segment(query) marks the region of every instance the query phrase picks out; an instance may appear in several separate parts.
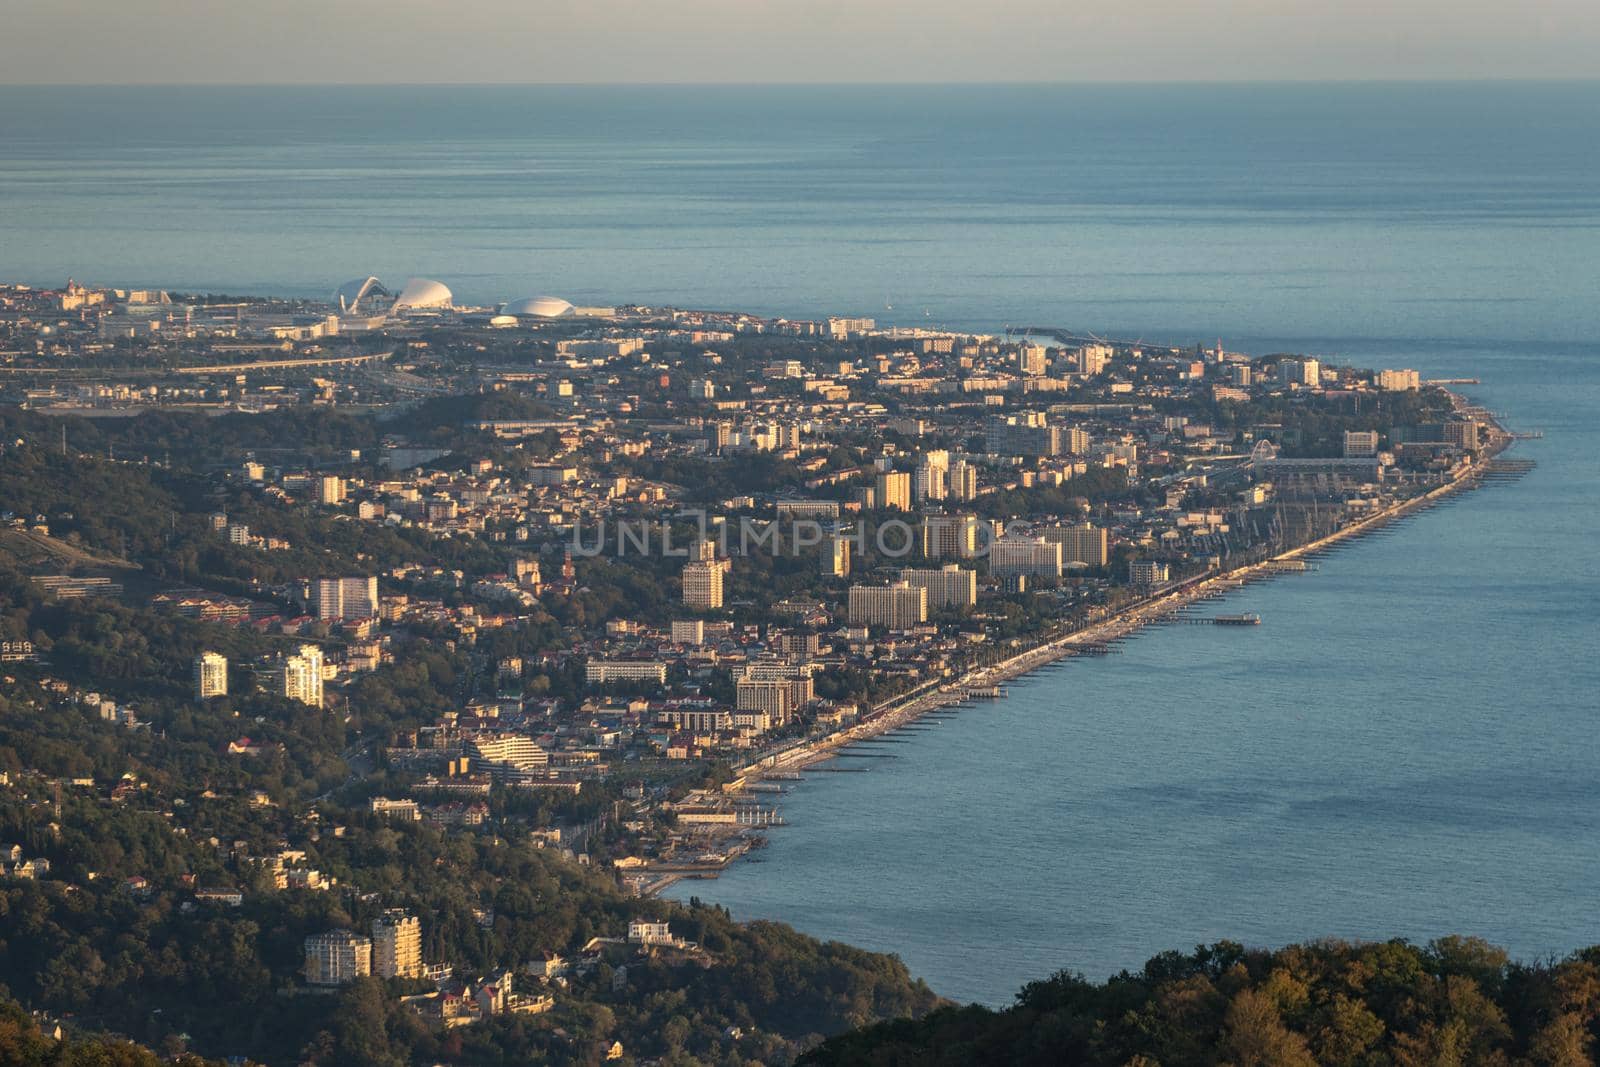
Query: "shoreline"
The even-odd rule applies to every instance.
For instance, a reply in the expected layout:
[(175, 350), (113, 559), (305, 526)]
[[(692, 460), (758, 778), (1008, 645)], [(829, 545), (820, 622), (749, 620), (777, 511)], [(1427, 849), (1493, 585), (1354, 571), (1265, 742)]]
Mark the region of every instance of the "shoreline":
[[(999, 662), (950, 678), (933, 679), (909, 692), (881, 702), (856, 723), (820, 737), (811, 738), (736, 769), (736, 777), (722, 788), (725, 794), (750, 796), (754, 785), (772, 777), (791, 779), (807, 768), (834, 758), (840, 749), (898, 729), (930, 713), (967, 702), (969, 690), (998, 687), (1065, 659), (1131, 636), (1147, 626), (1162, 622), (1195, 603), (1224, 596), (1248, 583), (1299, 570), (1285, 565), (1299, 564), (1343, 542), (1380, 530), (1393, 522), (1428, 509), (1464, 491), (1479, 487), (1491, 466), (1516, 440), (1496, 421), (1494, 438), (1478, 459), (1457, 469), (1448, 481), (1421, 494), (1394, 503), (1322, 537), (1250, 564), (1197, 577), (1126, 606), (1072, 632), (1044, 640)], [(713, 878), (744, 856), (742, 852), (718, 869), (700, 874), (663, 872), (640, 889), (641, 895), (656, 896), (683, 878)], [(1465, 398), (1451, 392), (1454, 403), (1465, 403)]]
[(862, 721), (739, 769), (737, 778), (723, 789), (734, 794), (771, 773), (797, 771), (832, 757), (835, 749), (891, 731), (929, 712), (965, 701), (967, 689), (984, 688), (1015, 680), (1088, 647), (1098, 647), (1126, 637), (1198, 601), (1221, 595), (1246, 583), (1284, 574), (1283, 564), (1299, 562), (1334, 545), (1376, 530), (1395, 520), (1426, 509), (1463, 490), (1476, 487), (1485, 467), (1510, 444), (1509, 438), (1499, 447), (1485, 453), (1484, 458), (1459, 470), (1450, 481), (1423, 494), (1396, 503), (1318, 539), (1287, 550), (1259, 562), (1203, 576), (1125, 607), (1114, 614), (1063, 635), (1042, 642), (998, 663), (928, 685), (893, 698), (874, 708)]

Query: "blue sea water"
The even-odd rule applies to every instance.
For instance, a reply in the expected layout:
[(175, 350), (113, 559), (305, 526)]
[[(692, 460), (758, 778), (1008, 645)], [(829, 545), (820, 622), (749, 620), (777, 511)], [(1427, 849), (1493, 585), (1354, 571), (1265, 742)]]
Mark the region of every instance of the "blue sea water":
[(901, 956), (947, 996), (1002, 1004), (1022, 982), (1066, 966), (1099, 977), (1165, 949), (1225, 937), (1266, 945), (1314, 937), (1484, 935), (1529, 958), (1600, 941), (1595, 885), (1600, 884), (1600, 574), (1594, 534), (1600, 521), (1600, 83), (1561, 84), (1161, 87), (0, 89), (0, 279), (322, 296), (349, 276), (436, 276), (473, 303), (549, 292), (579, 302), (654, 302), (791, 315), (866, 314), (891, 323), (987, 328), (1034, 323), (1180, 343), (1220, 337), (1241, 351), (1306, 351), (1362, 366), (1415, 366), (1426, 375), (1482, 378), (1469, 392), (1517, 426), (1547, 433), (1516, 448), (1538, 468), (1336, 553), (1317, 572), (1250, 587), (1229, 605), (1264, 615), (1259, 630), (1177, 627), (1145, 632), (1120, 655), (1062, 665), (1012, 685), (1010, 698), (912, 735), (863, 773), (816, 774), (784, 798), (785, 826), (759, 862), (674, 890)]

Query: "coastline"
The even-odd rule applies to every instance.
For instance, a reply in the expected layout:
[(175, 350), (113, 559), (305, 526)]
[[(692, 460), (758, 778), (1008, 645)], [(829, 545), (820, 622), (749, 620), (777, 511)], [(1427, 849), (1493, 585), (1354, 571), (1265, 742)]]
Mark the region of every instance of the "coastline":
[(1426, 509), (1463, 490), (1476, 487), (1488, 464), (1510, 444), (1509, 437), (1500, 436), (1481, 459), (1458, 470), (1450, 481), (1423, 494), (1396, 503), (1318, 539), (1287, 550), (1262, 561), (1198, 578), (1130, 605), (1109, 616), (1064, 635), (1041, 642), (1001, 662), (928, 685), (883, 702), (857, 723), (739, 769), (736, 779), (723, 788), (726, 793), (744, 792), (747, 785), (773, 773), (797, 771), (832, 757), (835, 749), (893, 730), (929, 712), (965, 701), (967, 689), (986, 688), (1016, 679), (1059, 660), (1126, 637), (1198, 601), (1212, 598), (1249, 582), (1284, 574), (1284, 564), (1301, 562), (1341, 542), (1367, 534), (1395, 520)]
[[(929, 713), (966, 702), (970, 690), (992, 689), (1071, 656), (1088, 653), (1130, 636), (1149, 625), (1165, 621), (1195, 603), (1219, 597), (1250, 582), (1301, 569), (1298, 565), (1341, 543), (1380, 530), (1395, 521), (1426, 510), (1466, 490), (1479, 487), (1492, 464), (1516, 439), (1495, 421), (1493, 437), (1479, 458), (1455, 470), (1448, 481), (1418, 495), (1396, 502), (1320, 538), (1286, 550), (1264, 560), (1194, 578), (1165, 589), (1073, 631), (1048, 638), (997, 663), (950, 678), (933, 679), (911, 691), (883, 701), (855, 723), (819, 737), (810, 738), (736, 769), (734, 779), (722, 787), (729, 795), (759, 795), (757, 784), (768, 778), (792, 779), (809, 767), (833, 759), (841, 748), (897, 730)], [(683, 878), (715, 878), (721, 869), (701, 873), (663, 872), (639, 887), (640, 895), (655, 896)], [(1452, 402), (1458, 406), (1468, 402), (1452, 391)], [(743, 852), (730, 858), (724, 868), (739, 859)]]

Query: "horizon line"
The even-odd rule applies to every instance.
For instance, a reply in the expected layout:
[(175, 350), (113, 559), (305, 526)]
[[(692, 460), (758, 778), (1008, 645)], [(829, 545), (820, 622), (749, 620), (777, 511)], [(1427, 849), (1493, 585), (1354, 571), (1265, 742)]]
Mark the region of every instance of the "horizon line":
[(738, 80), (538, 81), (133, 81), (0, 81), (0, 89), (183, 88), (644, 88), (929, 88), (1118, 87), (1251, 86), (1515, 85), (1600, 84), (1600, 76), (1558, 76), (1490, 75), (1466, 77), (1393, 76), (1341, 78), (1243, 78), (1103, 79), (880, 80), (764, 81)]

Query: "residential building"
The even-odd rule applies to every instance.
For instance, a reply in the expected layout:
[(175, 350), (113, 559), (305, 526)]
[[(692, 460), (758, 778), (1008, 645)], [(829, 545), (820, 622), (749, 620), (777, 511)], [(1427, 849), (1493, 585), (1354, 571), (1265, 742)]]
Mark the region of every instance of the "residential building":
[(1100, 344), (1086, 345), (1078, 351), (1076, 362), (1079, 372), (1086, 376), (1095, 376), (1103, 372), (1107, 364), (1114, 354), (1111, 346)]
[(912, 477), (908, 472), (884, 471), (877, 476), (875, 487), (874, 504), (877, 508), (907, 511), (911, 508)]
[(974, 515), (926, 515), (922, 524), (922, 555), (929, 559), (957, 558), (970, 559), (978, 555), (986, 534), (983, 522)]
[(666, 664), (654, 661), (631, 661), (590, 659), (586, 665), (586, 680), (592, 684), (604, 684), (620, 681), (624, 682), (645, 681), (664, 684), (666, 680)]
[(906, 630), (927, 621), (927, 589), (900, 581), (884, 586), (851, 586), (848, 592), (848, 622), (855, 626), (881, 626), (893, 630)]
[(1063, 564), (1078, 563), (1093, 567), (1104, 567), (1109, 559), (1108, 531), (1086, 522), (1076, 524), (1051, 528), (1044, 531), (1044, 539), (1061, 545)]
[(1379, 371), (1376, 377), (1376, 384), (1379, 389), (1387, 391), (1414, 391), (1419, 389), (1421, 382), (1419, 372), (1413, 369), (1385, 369)]
[(969, 501), (977, 498), (978, 493), (977, 466), (959, 459), (950, 468), (947, 481), (947, 497), (959, 501)]
[(280, 655), (269, 667), (266, 676), (271, 691), (284, 698), (319, 708), (324, 706), (324, 677), (323, 652), (319, 646), (307, 644), (300, 646), (294, 655), (286, 656)]
[(372, 939), (372, 972), (380, 978), (416, 978), (422, 975), (420, 920), (401, 909), (388, 909), (371, 923)]
[(911, 585), (921, 587), (927, 591), (927, 607), (931, 610), (950, 608), (965, 609), (975, 606), (977, 588), (975, 571), (964, 569), (953, 563), (936, 569), (923, 569), (909, 568), (901, 571), (901, 578)]
[(336, 930), (308, 937), (304, 942), (305, 960), (305, 977), (308, 984), (329, 986), (346, 984), (372, 973), (372, 941), (349, 930)]
[(1343, 436), (1343, 455), (1347, 458), (1371, 458), (1377, 455), (1379, 440), (1379, 434), (1375, 431), (1346, 431)]
[(741, 678), (736, 683), (736, 710), (764, 714), (771, 726), (781, 726), (791, 718), (795, 707), (791, 698), (790, 686), (784, 680)]
[(517, 777), (548, 766), (549, 754), (528, 736), (506, 732), (477, 735), (463, 740), (463, 751), (471, 759), (473, 771), (487, 774), (497, 780)]
[(1169, 566), (1164, 562), (1146, 559), (1137, 559), (1129, 562), (1129, 579), (1132, 584), (1147, 587), (1168, 582), (1170, 575)]
[(990, 574), (1002, 577), (1060, 577), (1063, 566), (1062, 546), (1042, 538), (1004, 537), (995, 541), (989, 548)]
[(1061, 428), (1048, 425), (1040, 418), (1030, 418), (1025, 415), (992, 419), (985, 427), (985, 452), (996, 455), (1047, 457), (1061, 455), (1067, 450), (1068, 434)]
[(913, 488), (916, 501), (935, 501), (945, 499), (947, 492), (949, 473), (949, 455), (947, 451), (939, 450), (929, 452), (923, 455), (914, 472)]
[(669, 922), (660, 922), (645, 920), (630, 920), (627, 939), (630, 944), (643, 945), (674, 944)]
[(195, 699), (201, 701), (226, 695), (228, 691), (228, 662), (225, 656), (215, 652), (203, 651), (195, 660), (193, 666), (193, 680)]
[(702, 611), (720, 609), (724, 603), (723, 580), (725, 568), (721, 561), (693, 561), (685, 565), (682, 571), (682, 602), (689, 608)]
[(849, 575), (851, 568), (851, 542), (848, 536), (836, 533), (830, 535), (823, 551), (823, 574), (833, 577), (844, 577)]
[(1320, 361), (1310, 357), (1286, 358), (1279, 362), (1279, 378), (1283, 384), (1300, 386), (1306, 388), (1319, 388), (1321, 381)]
[(319, 502), (324, 505), (336, 505), (345, 501), (346, 489), (343, 479), (336, 476), (322, 476), (318, 481), (318, 494)]
[(312, 608), (317, 618), (326, 621), (345, 621), (377, 617), (379, 608), (377, 577), (320, 578), (314, 584), (312, 590)]

